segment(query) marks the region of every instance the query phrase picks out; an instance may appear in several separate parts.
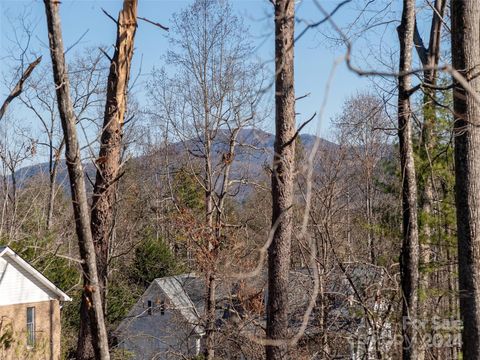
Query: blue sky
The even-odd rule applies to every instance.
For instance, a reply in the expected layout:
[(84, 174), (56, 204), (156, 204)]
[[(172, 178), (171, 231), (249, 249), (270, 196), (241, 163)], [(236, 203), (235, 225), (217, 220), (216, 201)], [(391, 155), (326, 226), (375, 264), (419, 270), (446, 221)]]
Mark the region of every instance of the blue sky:
[[(319, 28), (309, 31), (296, 46), (296, 93), (298, 97), (310, 92), (310, 97), (297, 102), (297, 110), (300, 114), (297, 120), (299, 124), (319, 110), (325, 97), (325, 88), (334, 63), (343, 53), (344, 47), (335, 45), (325, 38), (333, 33), (326, 24)], [(116, 32), (114, 23), (103, 14), (102, 8), (116, 17), (123, 3), (119, 0), (102, 1), (80, 0), (63, 0), (61, 7), (62, 22), (66, 49), (75, 42), (88, 30), (83, 38), (67, 56), (67, 60), (75, 52), (81, 52), (82, 48), (114, 43)], [(43, 1), (37, 0), (0, 0), (0, 50), (3, 55), (12, 44), (14, 19), (27, 10), (36, 25), (31, 47), (48, 59), (47, 38)], [(243, 17), (253, 36), (252, 40), (258, 47), (258, 56), (273, 65), (273, 20), (271, 16), (271, 4), (266, 0), (233, 0), (231, 2), (239, 16)], [(133, 74), (137, 72), (142, 61), (142, 76), (135, 89), (141, 103), (145, 97), (142, 93), (142, 79), (146, 79), (153, 66), (163, 66), (163, 57), (169, 47), (165, 33), (152, 25), (141, 22), (137, 31)], [(330, 88), (323, 119), (315, 119), (304, 131), (315, 134), (319, 120), (322, 122), (320, 135), (329, 137), (329, 119), (339, 112), (345, 99), (359, 90), (369, 90), (372, 86), (371, 81), (351, 73), (342, 62), (337, 68)], [(139, 15), (168, 26), (171, 15), (188, 5), (191, 1), (183, 0), (139, 0)], [(305, 21), (317, 21), (323, 17), (311, 0), (301, 0), (297, 6), (297, 17)], [(358, 2), (354, 2), (337, 11), (334, 18), (339, 25), (344, 26), (355, 18)], [(340, 1), (320, 0), (321, 4), (328, 10), (332, 10)], [(6, 60), (0, 55), (0, 70), (3, 74), (8, 69)], [(8, 89), (1, 83), (0, 88), (0, 99), (6, 96)], [(269, 119), (263, 128), (269, 131), (273, 129), (273, 119)], [(297, 23), (297, 31), (305, 27), (304, 23)], [(367, 50), (360, 47), (357, 52), (360, 54)], [(369, 46), (368, 41), (363, 41), (361, 46)], [(384, 30), (383, 36), (390, 37)], [(359, 64), (369, 66), (363, 62)]]

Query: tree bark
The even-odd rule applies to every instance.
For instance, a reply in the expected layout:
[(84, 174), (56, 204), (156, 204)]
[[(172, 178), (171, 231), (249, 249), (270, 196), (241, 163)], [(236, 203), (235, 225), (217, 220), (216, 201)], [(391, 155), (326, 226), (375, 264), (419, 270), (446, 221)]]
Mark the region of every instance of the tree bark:
[[(292, 216), (295, 146), (295, 105), (294, 82), (294, 18), (295, 12), (294, 1), (288, 0), (276, 0), (275, 5), (275, 99), (276, 111), (275, 118), (276, 128), (274, 150), (272, 178), (272, 224), (274, 232), (272, 242), (268, 250), (268, 299), (266, 308), (267, 316), (267, 339), (288, 342), (288, 297), (291, 250)], [(288, 349), (285, 343), (279, 346), (271, 345), (266, 345), (266, 356), (268, 360), (288, 358)]]
[[(111, 62), (107, 86), (106, 103), (99, 155), (96, 161), (97, 173), (92, 200), (91, 223), (92, 233), (96, 249), (100, 286), (105, 284), (108, 272), (109, 241), (112, 229), (115, 195), (118, 181), (122, 147), (123, 127), (127, 105), (127, 94), (130, 71), (134, 48), (134, 38), (136, 29), (137, 7), (137, 0), (125, 0), (118, 18), (117, 36), (115, 52)], [(104, 288), (101, 288), (102, 297), (104, 297)]]
[[(412, 113), (410, 101), (411, 75), (401, 75), (398, 79), (398, 131), (401, 166), (402, 181), (403, 239), (401, 257), (401, 278), (403, 305), (402, 310), (403, 319), (402, 324), (403, 345), (402, 354), (404, 360), (416, 360), (418, 356), (418, 344), (416, 330), (414, 324), (417, 317), (418, 308), (419, 250), (417, 209), (417, 189), (412, 138)], [(412, 52), (415, 22), (415, 0), (404, 0), (401, 23), (398, 29), (400, 48), (399, 71), (401, 73), (411, 70), (412, 62)]]
[(206, 285), (207, 289), (206, 298), (206, 315), (205, 338), (205, 358), (208, 360), (214, 360), (215, 348), (214, 336), (215, 330), (215, 316), (216, 304), (215, 271), (211, 271), (206, 274)]
[[(424, 93), (423, 100), (423, 126), (421, 136), (421, 147), (419, 151), (422, 159), (430, 162), (432, 154), (437, 142), (433, 130), (436, 120), (435, 90), (430, 87), (436, 85), (438, 72), (437, 69), (440, 56), (440, 45), (442, 21), (445, 10), (446, 0), (435, 0), (430, 30), (428, 49), (424, 46), (416, 25), (415, 26), (414, 41), (416, 49), (423, 66), (429, 69), (423, 72)], [(431, 246), (434, 231), (430, 225), (430, 221), (433, 214), (435, 202), (434, 193), (434, 182), (433, 169), (429, 165), (426, 170), (423, 188), (420, 195), (420, 206), (422, 214), (426, 221), (421, 224), (422, 238), (419, 245), (419, 263), (420, 267), (419, 276), (419, 294), (421, 294), (419, 301), (419, 318), (424, 321), (428, 319), (428, 297), (426, 293), (430, 287), (430, 281), (428, 267), (431, 261), (431, 255), (432, 251)], [(422, 341), (419, 347), (419, 352), (418, 356), (419, 360), (424, 360), (426, 351)]]
[(53, 216), (55, 201), (55, 197), (57, 189), (56, 186), (56, 179), (58, 171), (58, 167), (61, 161), (60, 155), (63, 149), (65, 143), (63, 139), (58, 149), (58, 151), (53, 149), (53, 145), (50, 140), (50, 145), (49, 168), (49, 194), (47, 208), (47, 213), (46, 226), (47, 230), (50, 230), (52, 226)]
[[(480, 119), (480, 104), (476, 102), (472, 94), (465, 90), (460, 84), (456, 83), (453, 94), (455, 119), (454, 124), (455, 146), (455, 184), (458, 248), (460, 307), (460, 312), (463, 323), (462, 343), (463, 359), (480, 359), (480, 230)], [(451, 5), (452, 29), (452, 57), (453, 67), (465, 77), (474, 92), (480, 93), (480, 80), (478, 73), (480, 66), (480, 2), (476, 0), (452, 0)]]
[[(96, 161), (97, 171), (92, 200), (91, 219), (91, 230), (95, 248), (99, 281), (99, 290), (102, 298), (103, 310), (105, 315), (106, 295), (110, 242), (113, 227), (115, 200), (120, 167), (122, 147), (123, 127), (127, 105), (127, 95), (130, 72), (134, 49), (134, 43), (137, 21), (137, 0), (124, 0), (122, 9), (119, 14), (117, 22), (117, 35), (115, 51), (111, 61), (107, 87), (106, 102), (103, 126), (100, 143), (99, 155)], [(79, 345), (77, 352), (77, 360), (92, 359), (92, 349), (90, 327), (87, 323), (81, 321), (80, 328)], [(88, 319), (83, 314), (87, 311), (86, 306), (81, 306), (82, 318)]]
[(59, 2), (52, 0), (44, 0), (47, 21), (49, 42), (59, 111), (65, 140), (65, 153), (70, 182), (73, 210), (80, 253), (84, 278), (84, 288), (82, 300), (88, 310), (86, 314), (90, 321), (91, 331), (93, 339), (95, 358), (101, 360), (106, 360), (110, 359), (108, 344), (97, 271), (95, 250), (90, 227), (90, 220), (84, 176), (79, 143), (76, 128), (76, 120), (70, 95), (70, 87), (67, 69), (64, 56), (64, 50), (59, 12)]
[[(204, 142), (205, 156), (204, 160), (205, 174), (204, 180), (205, 196), (205, 219), (206, 225), (211, 235), (209, 241), (207, 250), (212, 260), (210, 267), (206, 273), (206, 305), (205, 314), (206, 318), (205, 335), (205, 358), (208, 360), (213, 360), (215, 355), (215, 343), (214, 339), (215, 331), (215, 317), (216, 299), (215, 288), (216, 258), (215, 254), (218, 244), (213, 222), (214, 214), (214, 207), (213, 196), (214, 194), (212, 160), (212, 140), (210, 120), (210, 108), (208, 90), (208, 86), (206, 82), (202, 83), (204, 120)], [(203, 64), (203, 74), (207, 74), (206, 61)]]
[[(225, 198), (228, 194), (230, 186), (230, 173), (235, 154), (236, 140), (240, 127), (232, 130), (230, 135), (228, 153), (224, 154), (223, 175), (222, 183), (217, 194), (218, 199), (215, 205), (215, 219), (213, 219), (213, 202), (212, 193), (207, 191), (206, 198), (206, 219), (210, 229), (214, 234), (214, 243), (209, 245), (210, 256), (214, 259), (207, 275), (206, 314), (206, 331), (205, 340), (206, 344), (205, 355), (206, 359), (213, 360), (215, 355), (215, 338), (214, 340), (216, 318), (215, 314), (216, 306), (216, 274), (217, 270), (216, 265), (218, 248), (222, 240), (222, 231), (224, 223), (224, 218)], [(206, 169), (211, 169), (210, 160), (210, 155), (206, 156)], [(210, 141), (207, 141), (208, 154), (212, 154), (211, 153)], [(211, 179), (211, 175), (206, 176), (206, 182), (210, 187), (209, 179)], [(213, 227), (213, 220), (215, 222)]]
[(370, 263), (372, 264), (376, 264), (376, 259), (374, 238), (373, 221), (373, 213), (372, 198), (373, 200), (372, 191), (372, 185), (371, 187), (372, 181), (371, 171), (372, 170), (368, 169), (365, 184), (365, 209), (367, 220), (367, 243), (369, 251)]

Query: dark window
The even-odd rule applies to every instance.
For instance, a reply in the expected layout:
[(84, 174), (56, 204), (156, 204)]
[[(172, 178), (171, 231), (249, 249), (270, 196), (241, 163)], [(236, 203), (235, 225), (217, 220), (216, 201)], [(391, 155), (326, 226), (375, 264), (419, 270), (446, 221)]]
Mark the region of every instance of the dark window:
[(164, 315), (165, 313), (165, 302), (166, 301), (162, 300), (160, 306), (160, 311), (161, 315)]
[(148, 311), (147, 309), (148, 315), (152, 315), (153, 309), (153, 304), (151, 300), (149, 300), (147, 301)]
[(27, 310), (27, 323), (26, 321), (27, 329), (27, 345), (31, 347), (35, 346), (35, 307), (28, 307)]

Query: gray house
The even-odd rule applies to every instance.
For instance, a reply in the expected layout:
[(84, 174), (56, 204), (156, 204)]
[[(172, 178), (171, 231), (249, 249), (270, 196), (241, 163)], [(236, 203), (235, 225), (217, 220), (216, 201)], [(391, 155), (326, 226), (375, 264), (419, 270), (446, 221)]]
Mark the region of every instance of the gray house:
[(197, 293), (200, 282), (198, 278), (190, 274), (155, 279), (118, 327), (115, 333), (118, 340), (118, 347), (127, 355), (131, 354), (133, 359), (162, 359), (179, 358), (183, 356), (194, 356), (199, 354), (201, 349), (201, 339), (205, 333), (201, 325), (200, 317), (201, 313), (193, 301), (203, 296), (202, 291)]
[[(118, 343), (118, 348), (127, 358), (141, 360), (194, 358), (203, 351), (203, 338), (205, 334), (203, 326), (204, 303), (206, 290), (204, 278), (191, 273), (175, 276), (155, 279), (119, 326), (115, 333)], [(317, 303), (311, 315), (299, 347), (298, 355), (300, 360), (303, 351), (313, 352), (323, 346), (321, 338), (328, 338), (328, 344), (336, 344), (335, 353), (342, 354), (338, 359), (370, 359), (375, 350), (377, 339), (385, 336), (385, 331), (373, 333), (369, 325), (373, 319), (366, 320), (363, 313), (359, 309), (368, 306), (381, 317), (386, 308), (382, 304), (380, 291), (382, 287), (383, 276), (372, 268), (355, 266), (346, 270), (331, 269), (326, 278), (326, 289), (322, 297), (324, 299), (322, 304)], [(216, 326), (218, 330), (216, 338), (216, 355), (220, 358), (263, 359), (263, 348), (249, 340), (252, 336), (264, 337), (265, 320), (264, 305), (267, 298), (265, 273), (260, 276), (243, 281), (229, 281), (225, 279), (217, 282), (216, 295)], [(291, 289), (289, 293), (290, 327), (294, 332), (300, 327), (313, 290), (313, 280), (308, 268), (291, 272)], [(362, 297), (363, 304), (359, 307), (354, 294)], [(389, 324), (377, 324), (382, 329), (389, 329)]]

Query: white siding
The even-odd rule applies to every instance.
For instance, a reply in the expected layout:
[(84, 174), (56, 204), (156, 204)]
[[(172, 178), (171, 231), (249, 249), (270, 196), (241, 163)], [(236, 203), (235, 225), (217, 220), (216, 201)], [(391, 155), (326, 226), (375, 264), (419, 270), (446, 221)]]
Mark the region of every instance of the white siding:
[(32, 275), (19, 266), (7, 256), (3, 257), (0, 257), (0, 306), (10, 305), (15, 304), (45, 301), (55, 298), (53, 294), (44, 286), (37, 281), (35, 279)]

